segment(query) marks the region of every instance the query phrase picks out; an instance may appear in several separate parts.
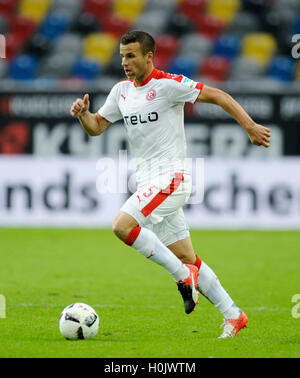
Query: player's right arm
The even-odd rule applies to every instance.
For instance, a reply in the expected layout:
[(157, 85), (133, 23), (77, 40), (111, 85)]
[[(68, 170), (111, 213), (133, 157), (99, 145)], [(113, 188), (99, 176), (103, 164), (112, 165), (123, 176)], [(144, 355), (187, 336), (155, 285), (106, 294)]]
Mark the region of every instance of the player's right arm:
[(267, 148), (270, 146), (270, 141), (271, 133), (270, 129), (261, 125), (256, 123), (243, 108), (240, 104), (236, 101), (227, 93), (219, 89), (211, 87), (204, 85), (201, 92), (198, 97), (196, 101), (219, 105), (239, 123), (245, 130), (247, 132), (252, 144), (260, 146), (261, 145)]
[(83, 99), (78, 98), (73, 103), (70, 110), (70, 114), (75, 117), (77, 117), (84, 130), (91, 136), (96, 136), (102, 134), (106, 130), (110, 123), (98, 113), (91, 113), (89, 110), (90, 104), (89, 99), (89, 95), (86, 93)]

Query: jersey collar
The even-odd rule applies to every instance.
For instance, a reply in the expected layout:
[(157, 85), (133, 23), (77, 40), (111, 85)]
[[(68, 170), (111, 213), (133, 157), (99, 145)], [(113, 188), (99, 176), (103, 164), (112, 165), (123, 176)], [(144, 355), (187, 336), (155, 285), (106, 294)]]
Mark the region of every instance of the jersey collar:
[(134, 80), (133, 82), (134, 86), (138, 88), (139, 87), (144, 86), (148, 83), (149, 83), (151, 79), (156, 77), (159, 71), (158, 69), (154, 68), (149, 76), (138, 86), (136, 84)]

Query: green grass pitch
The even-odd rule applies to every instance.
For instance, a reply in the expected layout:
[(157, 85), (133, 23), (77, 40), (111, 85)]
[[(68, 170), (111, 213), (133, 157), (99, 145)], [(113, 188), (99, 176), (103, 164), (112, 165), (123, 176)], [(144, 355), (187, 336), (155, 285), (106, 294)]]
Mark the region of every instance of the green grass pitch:
[[(206, 299), (200, 296), (199, 304), (191, 315), (185, 315), (181, 297), (171, 276), (161, 267), (139, 255), (136, 251), (121, 242), (108, 230), (66, 229), (4, 229), (0, 229), (0, 292), (6, 299), (6, 318), (0, 318), (0, 357), (80, 357), (133, 358), (146, 357), (150, 358), (253, 357), (300, 357), (300, 319), (292, 315), (292, 297), (300, 292), (300, 232), (292, 231), (271, 232), (267, 231), (191, 231), (193, 243), (197, 253), (215, 271), (223, 285), (238, 305), (242, 307), (249, 317), (248, 327), (240, 332), (236, 338), (223, 340), (217, 338), (221, 331), (222, 316)], [(95, 308), (100, 317), (100, 328), (96, 337), (91, 340), (66, 341), (59, 332), (58, 321), (62, 309), (73, 302), (85, 302)]]

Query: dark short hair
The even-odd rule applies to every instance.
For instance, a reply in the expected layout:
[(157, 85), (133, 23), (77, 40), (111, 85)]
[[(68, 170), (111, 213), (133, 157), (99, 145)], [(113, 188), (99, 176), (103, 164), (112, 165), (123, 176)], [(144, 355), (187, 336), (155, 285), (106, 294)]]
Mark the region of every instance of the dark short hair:
[(121, 37), (120, 42), (121, 44), (126, 45), (130, 43), (139, 42), (141, 47), (142, 52), (145, 56), (149, 51), (153, 52), (155, 55), (156, 45), (154, 38), (148, 33), (143, 31), (135, 30), (133, 30), (128, 32)]

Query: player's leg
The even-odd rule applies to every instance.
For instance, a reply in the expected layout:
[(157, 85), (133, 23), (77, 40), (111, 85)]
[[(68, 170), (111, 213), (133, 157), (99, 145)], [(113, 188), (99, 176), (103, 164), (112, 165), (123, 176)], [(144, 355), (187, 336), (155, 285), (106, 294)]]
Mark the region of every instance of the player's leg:
[(120, 211), (114, 219), (112, 223), (112, 229), (114, 233), (117, 237), (123, 241), (126, 239), (132, 229), (139, 226), (139, 224), (134, 217), (122, 211)]
[(198, 282), (198, 288), (201, 294), (209, 300), (224, 316), (224, 327), (223, 332), (220, 338), (226, 338), (235, 336), (239, 331), (241, 329), (247, 325), (248, 319), (244, 312), (236, 306), (234, 302), (221, 284), (216, 275), (210, 267), (195, 254), (190, 236), (172, 243), (168, 245), (168, 248), (179, 258), (185, 263), (194, 264), (198, 267), (199, 271)]
[(168, 247), (183, 263), (188, 264), (195, 264), (197, 258), (194, 251), (191, 239), (190, 237), (186, 237), (186, 238), (177, 241), (169, 245), (168, 246)]
[(161, 265), (173, 276), (176, 281), (184, 279), (189, 275), (189, 270), (167, 247), (163, 245), (154, 233), (150, 230), (144, 227), (140, 227), (136, 219), (131, 215), (123, 211), (120, 211), (114, 220), (112, 226), (113, 232), (124, 242), (128, 245), (133, 247), (147, 258)]
[[(121, 210), (114, 220), (112, 226), (113, 232), (123, 241), (128, 245), (133, 247), (144, 256), (162, 266), (172, 275), (176, 282), (180, 282), (184, 287), (186, 298), (184, 298), (185, 309), (186, 313), (191, 313), (197, 303), (198, 296), (196, 289), (198, 274), (198, 269), (191, 265), (183, 264), (181, 260), (176, 257), (158, 238), (153, 232), (145, 227), (140, 227), (138, 222), (134, 217), (134, 216)], [(133, 197), (129, 203), (135, 202)]]
[(172, 215), (165, 218), (162, 225), (154, 228), (158, 236), (162, 241), (182, 262), (196, 265), (199, 271), (197, 286), (200, 293), (216, 306), (215, 307), (219, 309), (225, 318), (234, 316), (238, 314), (233, 310), (235, 309), (233, 301), (220, 283), (215, 274), (195, 253), (185, 217), (182, 208)]
[(199, 292), (204, 296), (219, 309), (225, 318), (232, 317), (239, 315), (239, 313), (233, 301), (229, 295), (222, 286), (216, 275), (210, 267), (195, 254), (192, 243), (191, 239), (192, 238), (188, 237), (179, 241), (167, 246), (171, 251), (183, 261), (189, 261), (189, 263), (197, 264), (199, 269), (198, 286)]

